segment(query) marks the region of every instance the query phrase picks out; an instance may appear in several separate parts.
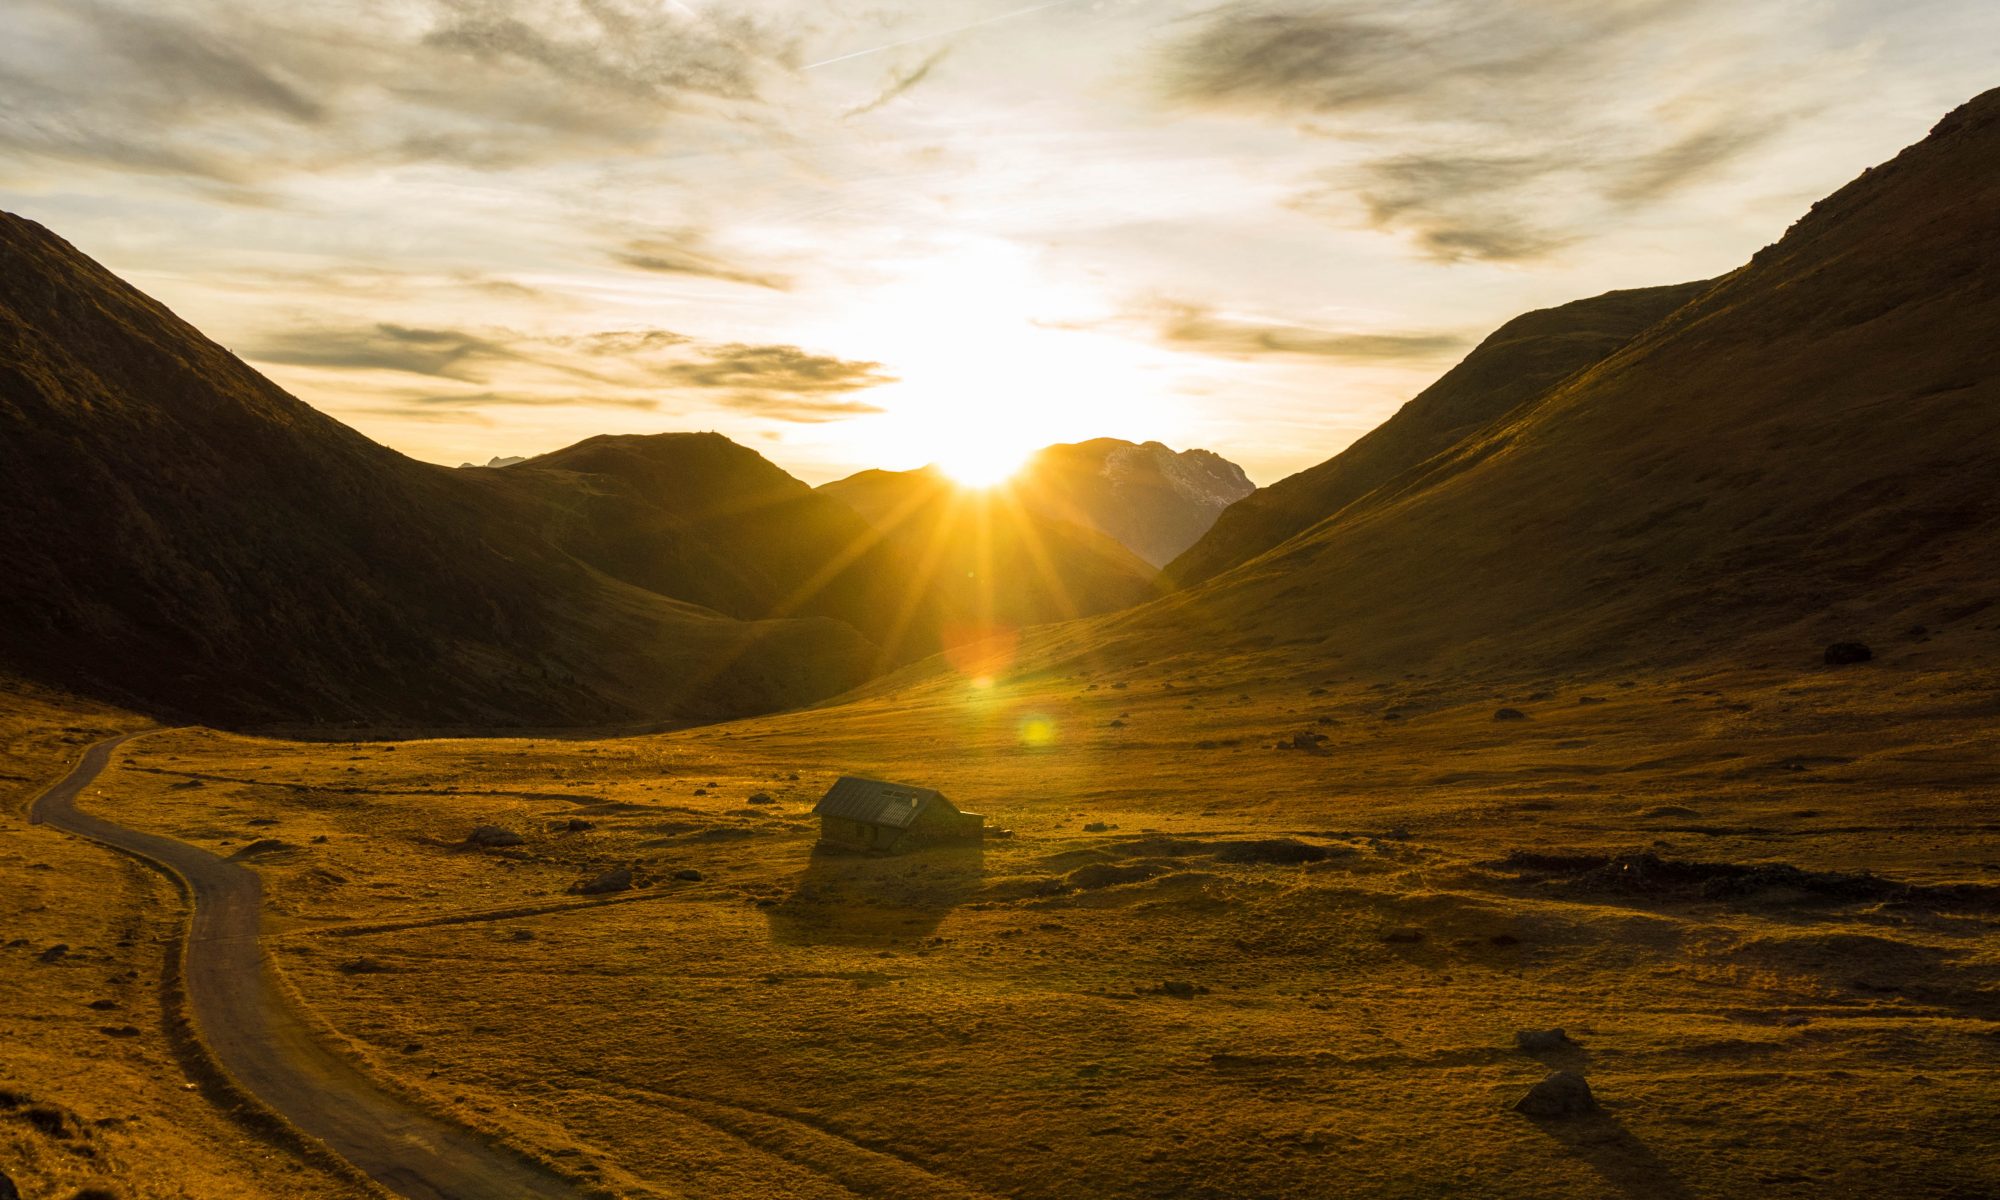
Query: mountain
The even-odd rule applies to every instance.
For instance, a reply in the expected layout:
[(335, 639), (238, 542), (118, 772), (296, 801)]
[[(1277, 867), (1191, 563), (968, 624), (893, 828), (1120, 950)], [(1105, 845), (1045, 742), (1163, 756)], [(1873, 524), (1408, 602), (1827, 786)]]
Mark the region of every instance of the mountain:
[(460, 471), (414, 462), (315, 412), (39, 225), (0, 213), (0, 512), (0, 666), (64, 687), (217, 722), (396, 720), (429, 724), (566, 723), (727, 715), (801, 703), (857, 682), (878, 652), (849, 625), (828, 619), (743, 622), (617, 579), (567, 553), (537, 531), (544, 506), (506, 471)]
[(879, 667), (938, 650), (941, 624), (927, 591), (908, 592), (914, 562), (846, 503), (815, 491), (755, 452), (713, 432), (599, 436), (491, 474), (491, 484), (523, 498), (534, 510), (540, 535), (584, 563), (628, 584), (742, 619), (806, 616), (833, 618), (857, 629), (880, 649)]
[(1710, 286), (1700, 282), (1610, 293), (1514, 318), (1482, 342), (1460, 363), (1377, 428), (1332, 459), (1259, 490), (1229, 507), (1203, 536), (1163, 568), (1170, 582), (1182, 586), (1196, 583), (1253, 558), (1314, 525), (1399, 474), (1469, 438), (1505, 414), (1609, 357), (1665, 316)]
[(877, 529), (887, 547), (911, 566), (903, 582), (910, 600), (899, 606), (898, 623), (908, 623), (900, 611), (921, 598), (930, 603), (946, 644), (977, 637), (997, 627), (1009, 629), (1105, 612), (1135, 604), (1156, 594), (1155, 570), (1112, 539), (1094, 529), (1053, 518), (1028, 507), (1009, 489), (965, 490), (931, 467), (901, 472), (870, 470), (819, 487), (818, 494), (842, 502)]
[(1954, 639), (1919, 653), (1977, 662), (1993, 650), (2000, 585), (2000, 254), (2000, 90), (1955, 111), (1925, 140), (1812, 208), (1782, 239), (1603, 359), (1375, 487), (1264, 554), (1110, 625), (1152, 646), (1313, 644), (1312, 656), (1405, 669), (1536, 669), (1675, 662), (1722, 654), (1732, 661), (1817, 663), (1821, 648), (1838, 639), (1917, 648), (1921, 637)]
[[(500, 468), (510, 466), (527, 461), (524, 456), (493, 456), (484, 466), (488, 468)], [(464, 462), (459, 465), (461, 469), (476, 469), (480, 464)]]
[(1256, 490), (1239, 466), (1208, 450), (1194, 449), (1178, 453), (1157, 442), (1138, 443), (1106, 438), (1047, 447), (1032, 457), (1009, 486), (1029, 508), (1057, 520), (1094, 529), (1114, 539), (1155, 568), (1165, 566), (1209, 530), (1224, 509)]

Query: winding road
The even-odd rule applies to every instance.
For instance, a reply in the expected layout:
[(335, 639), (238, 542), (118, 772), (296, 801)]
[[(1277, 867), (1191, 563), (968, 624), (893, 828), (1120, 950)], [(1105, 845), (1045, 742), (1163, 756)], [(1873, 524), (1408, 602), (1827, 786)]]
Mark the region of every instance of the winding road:
[(193, 897), (193, 917), (182, 964), (187, 994), (199, 1035), (221, 1067), (242, 1089), (395, 1194), (415, 1200), (571, 1200), (580, 1193), (572, 1184), (462, 1127), (431, 1115), (387, 1090), (314, 1038), (266, 973), (260, 944), (261, 882), (256, 872), (180, 841), (128, 829), (78, 810), (75, 799), (100, 773), (118, 747), (142, 733), (131, 733), (91, 745), (73, 771), (32, 802), (30, 820), (142, 857), (181, 877)]

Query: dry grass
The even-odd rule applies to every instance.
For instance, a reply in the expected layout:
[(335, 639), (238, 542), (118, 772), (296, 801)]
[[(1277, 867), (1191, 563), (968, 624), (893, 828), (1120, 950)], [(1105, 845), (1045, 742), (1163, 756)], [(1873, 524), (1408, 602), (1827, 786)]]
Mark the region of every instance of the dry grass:
[[(264, 838), (276, 956), (291, 983), (355, 1054), (440, 1107), (638, 1195), (977, 1196), (1667, 1195), (1984, 1195), (2000, 1187), (2000, 1155), (1991, 1142), (2000, 864), (1994, 677), (1896, 668), (1580, 682), (1517, 692), (1433, 679), (1341, 680), (1269, 653), (1193, 670), (1171, 663), (1010, 679), (988, 688), (946, 678), (841, 707), (645, 738), (308, 745), (187, 731), (147, 740), (106, 776), (100, 812), (233, 854)], [(835, 773), (851, 770), (930, 782), (1017, 833), (981, 851), (878, 860), (813, 856), (809, 804)], [(1664, 859), (1877, 874), (1916, 890), (1777, 873), (1711, 896), (1672, 877), (1502, 865), (1512, 850), (1581, 858), (1651, 851)], [(1535, 1124), (1504, 1107), (1551, 1065), (1581, 1065), (1608, 1109), (1602, 1121)], [(1537, 1060), (1512, 1047), (1515, 1030), (1561, 1025), (1582, 1049)], [(567, 890), (610, 865), (635, 865), (642, 887), (599, 901)], [(485, 822), (518, 830), (524, 846), (480, 851), (459, 844)], [(1274, 862), (1273, 838), (1316, 847), (1317, 862)], [(1270, 748), (1301, 730), (1328, 735), (1322, 754)]]
[(0, 772), (0, 996), (0, 1168), (27, 1197), (71, 1197), (94, 1187), (121, 1198), (293, 1196), (321, 1200), (359, 1195), (239, 1130), (193, 1089), (168, 1039), (159, 992), (168, 953), (182, 921), (181, 897), (169, 881), (137, 863), (25, 821), (23, 807), (29, 796), (63, 773), (84, 745), (147, 722), (131, 714), (10, 686), (0, 697)]

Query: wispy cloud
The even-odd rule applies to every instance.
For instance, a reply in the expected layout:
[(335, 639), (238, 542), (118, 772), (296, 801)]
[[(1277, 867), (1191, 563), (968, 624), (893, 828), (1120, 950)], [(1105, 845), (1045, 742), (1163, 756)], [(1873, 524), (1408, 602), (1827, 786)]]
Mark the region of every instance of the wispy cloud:
[(1239, 356), (1277, 354), (1315, 356), (1354, 361), (1429, 362), (1464, 349), (1468, 340), (1461, 334), (1446, 332), (1384, 332), (1345, 330), (1218, 313), (1201, 305), (1171, 303), (1160, 306), (1156, 320), (1159, 338), (1171, 346), (1210, 353)]
[(251, 360), (287, 365), (360, 370), (392, 370), (472, 382), (481, 381), (493, 363), (518, 359), (518, 353), (503, 341), (455, 330), (413, 328), (383, 322), (367, 328), (293, 330), (272, 335), (245, 351)]
[(1698, 23), (1722, 8), (1716, 0), (1527, 0), (1501, 5), (1478, 0), (1441, 0), (1419, 5), (1353, 0), (1324, 4), (1242, 0), (1211, 10), (1166, 44), (1157, 65), (1163, 92), (1180, 105), (1280, 119), (1346, 144), (1348, 159), (1297, 198), (1300, 209), (1352, 217), (1410, 236), (1423, 254), (1440, 259), (1525, 260), (1565, 245), (1608, 211), (1658, 201), (1746, 157), (1801, 114), (1783, 90), (1750, 76), (1719, 76), (1677, 64), (1679, 80), (1660, 87), (1651, 73), (1663, 39), (1698, 40)]
[(857, 400), (837, 400), (776, 396), (754, 392), (737, 392), (724, 397), (722, 403), (727, 407), (770, 420), (793, 424), (825, 424), (854, 416), (882, 413), (884, 408)]
[(1465, 349), (1472, 340), (1462, 332), (1449, 330), (1385, 330), (1326, 326), (1249, 313), (1220, 311), (1212, 306), (1183, 300), (1154, 297), (1132, 303), (1123, 312), (1104, 321), (1052, 323), (1050, 327), (1081, 330), (1114, 330), (1148, 337), (1176, 350), (1237, 358), (1268, 356), (1307, 356), (1362, 363), (1431, 364)]
[(842, 115), (845, 119), (864, 115), (878, 110), (910, 92), (927, 79), (949, 52), (948, 48), (933, 53), (912, 69), (893, 74), (888, 83), (878, 95), (868, 102), (849, 110)]
[(418, 0), (400, 7), (339, 0), (327, 4), (278, 8), (245, 0), (194, 0), (168, 7), (132, 0), (9, 0), (9, 31), (0, 56), (0, 149), (16, 156), (169, 174), (240, 187), (334, 167), (433, 162), (484, 170), (657, 149), (681, 113), (718, 105), (755, 106), (766, 83), (797, 66), (791, 36), (756, 18), (634, 0), (573, 0), (545, 5), (519, 0)]
[(480, 392), (415, 395), (409, 396), (408, 403), (419, 409), (476, 409), (494, 407), (612, 407), (648, 410), (660, 408), (659, 399), (652, 397), (625, 396), (596, 393), (585, 396), (572, 394), (504, 392), (489, 390)]
[(661, 375), (683, 385), (704, 388), (748, 389), (795, 396), (850, 392), (893, 381), (879, 363), (848, 360), (810, 353), (795, 346), (738, 344), (715, 346), (701, 360), (662, 368)]
[(611, 255), (613, 260), (627, 266), (655, 273), (706, 277), (779, 291), (787, 290), (792, 282), (781, 273), (759, 271), (730, 261), (710, 248), (708, 234), (696, 228), (655, 232), (648, 236), (629, 240)]
[[(883, 410), (853, 397), (852, 393), (893, 381), (880, 363), (811, 352), (795, 345), (707, 342), (669, 330), (635, 329), (560, 336), (529, 336), (502, 330), (425, 329), (382, 322), (371, 326), (298, 328), (270, 335), (245, 352), (255, 362), (336, 370), (399, 372), (482, 386), (479, 390), (393, 393), (414, 410), (574, 406), (658, 408), (678, 396), (680, 409), (706, 402), (784, 423), (820, 423)], [(579, 393), (574, 384), (578, 377), (590, 381), (589, 391)]]

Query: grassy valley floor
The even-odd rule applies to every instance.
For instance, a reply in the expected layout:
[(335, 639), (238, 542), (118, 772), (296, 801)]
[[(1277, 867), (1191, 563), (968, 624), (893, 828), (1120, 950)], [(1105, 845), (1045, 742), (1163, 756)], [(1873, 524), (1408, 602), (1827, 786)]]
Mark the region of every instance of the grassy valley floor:
[[(644, 738), (305, 743), (176, 730), (129, 746), (87, 805), (106, 817), (241, 857), (266, 875), (274, 960), (332, 1039), (402, 1087), (621, 1196), (1378, 1196), (1981, 1195), (2000, 1191), (2000, 1153), (1989, 1133), (2000, 1049), (2000, 677), (1884, 661), (1863, 666), (1552, 683), (1520, 690), (1425, 678), (1373, 682), (1297, 666), (1276, 650), (1219, 671), (1167, 662), (978, 680), (950, 677), (842, 706)], [(847, 771), (930, 784), (1014, 833), (978, 848), (877, 859), (815, 854), (811, 803)], [(1537, 1123), (1506, 1107), (1553, 1066), (1582, 1069), (1604, 1105), (1603, 1116)], [(1561, 1026), (1573, 1042), (1530, 1055), (1514, 1033)], [(576, 889), (622, 867), (636, 886), (597, 896)], [(513, 846), (467, 843), (485, 824), (519, 835)]]

